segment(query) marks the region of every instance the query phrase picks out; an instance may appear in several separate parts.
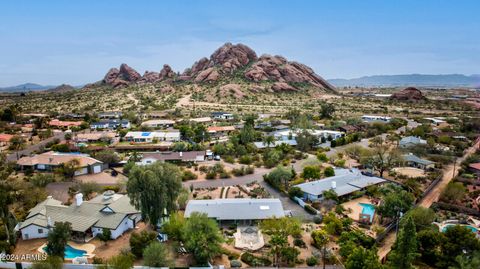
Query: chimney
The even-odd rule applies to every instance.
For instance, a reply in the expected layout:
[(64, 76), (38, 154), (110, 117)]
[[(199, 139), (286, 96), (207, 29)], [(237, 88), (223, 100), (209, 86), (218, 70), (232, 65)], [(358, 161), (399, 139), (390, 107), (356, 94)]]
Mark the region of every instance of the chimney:
[(79, 206), (83, 203), (83, 194), (81, 193), (79, 193), (75, 195), (76, 205)]
[(179, 156), (182, 157), (183, 156), (183, 152), (179, 152)]
[(336, 189), (336, 181), (332, 181), (331, 183), (331, 187), (332, 189)]

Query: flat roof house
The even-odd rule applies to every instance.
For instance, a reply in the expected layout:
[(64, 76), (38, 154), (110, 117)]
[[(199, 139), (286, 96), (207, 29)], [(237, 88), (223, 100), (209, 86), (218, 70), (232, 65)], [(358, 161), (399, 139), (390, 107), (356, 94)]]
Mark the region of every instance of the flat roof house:
[(212, 112), (211, 115), (212, 118), (216, 120), (232, 120), (234, 119), (234, 115), (232, 113), (220, 112)]
[(296, 185), (295, 187), (299, 187), (303, 193), (303, 199), (311, 201), (323, 200), (323, 192), (330, 190), (334, 190), (339, 197), (344, 196), (363, 189), (369, 186), (379, 184), (384, 182), (387, 180), (373, 176), (369, 176), (362, 174), (360, 170), (352, 168), (353, 169), (335, 169), (335, 176)]
[(112, 119), (110, 120), (104, 120), (90, 124), (90, 128), (93, 129), (112, 129), (123, 128), (127, 129), (131, 127), (131, 125), (129, 121), (127, 120), (122, 120)]
[[(345, 134), (344, 132), (328, 130), (321, 130), (305, 129), (305, 131), (306, 131), (312, 135), (318, 137), (319, 139), (323, 137), (326, 139), (331, 138), (334, 140), (344, 136)], [(294, 139), (304, 130), (298, 129), (286, 129), (282, 130), (273, 132), (273, 134), (276, 139), (285, 141), (286, 140), (290, 140)]]
[(16, 230), (20, 232), (23, 239), (46, 238), (49, 232), (54, 226), (56, 222), (70, 222), (72, 230), (72, 239), (76, 241), (85, 242), (102, 233), (104, 228), (111, 230), (111, 239), (116, 239), (126, 231), (134, 228), (136, 224), (141, 220), (141, 213), (130, 204), (130, 200), (127, 195), (117, 194), (112, 191), (106, 191), (106, 192), (88, 201), (83, 201), (83, 195), (80, 193), (75, 196), (75, 202), (68, 206), (51, 197), (40, 203), (30, 210), (26, 219), (17, 225)]
[(427, 141), (422, 139), (418, 137), (413, 136), (409, 136), (407, 137), (403, 137), (399, 142), (399, 147), (403, 148), (414, 147), (412, 146), (422, 145), (426, 145), (427, 143)]
[(154, 163), (158, 161), (163, 162), (169, 162), (167, 161), (176, 162), (200, 162), (205, 161), (206, 151), (199, 151), (177, 152), (168, 151), (166, 152), (143, 152), (139, 154), (142, 156), (140, 162), (137, 164), (146, 165)]
[(143, 124), (140, 125), (152, 128), (166, 128), (173, 127), (173, 126), (175, 123), (175, 121), (166, 119), (156, 119), (152, 120), (148, 120), (141, 123)]
[(280, 218), (286, 216), (281, 201), (278, 199), (238, 199), (230, 198), (228, 199), (193, 200), (188, 201), (185, 212), (185, 217), (189, 218), (193, 212), (205, 213), (208, 217), (216, 220), (220, 222), (227, 221), (251, 223), (253, 221), (257, 221), (272, 218)]
[(368, 115), (363, 115), (362, 118), (363, 121), (366, 122), (383, 122), (387, 123), (391, 121), (392, 118), (387, 116)]
[(83, 123), (80, 121), (63, 121), (56, 119), (52, 119), (48, 124), (49, 126), (61, 128), (61, 127), (65, 128), (76, 127), (80, 126)]
[(120, 111), (109, 111), (107, 112), (102, 112), (98, 113), (98, 118), (103, 119), (118, 119), (122, 117), (122, 112)]
[(125, 136), (125, 140), (130, 142), (141, 143), (151, 143), (155, 140), (160, 141), (167, 141), (171, 142), (180, 141), (180, 131), (178, 130), (164, 130), (166, 131), (162, 131), (146, 132), (136, 131), (128, 132)]
[(102, 162), (89, 156), (85, 154), (71, 153), (62, 153), (50, 151), (41, 154), (30, 156), (22, 157), (17, 161), (17, 165), (21, 170), (30, 169), (41, 171), (51, 171), (65, 163), (75, 159), (79, 161), (79, 167), (77, 171), (74, 172), (75, 176), (87, 174), (94, 174), (99, 173), (103, 171), (104, 166)]
[(114, 132), (108, 132), (104, 131), (106, 132), (100, 132), (80, 133), (75, 135), (73, 139), (76, 143), (83, 142), (85, 143), (88, 142), (106, 141), (110, 141), (114, 139), (118, 135)]
[(14, 136), (15, 135), (7, 134), (0, 134), (0, 148), (2, 148), (8, 146), (9, 146), (10, 142), (10, 141)]

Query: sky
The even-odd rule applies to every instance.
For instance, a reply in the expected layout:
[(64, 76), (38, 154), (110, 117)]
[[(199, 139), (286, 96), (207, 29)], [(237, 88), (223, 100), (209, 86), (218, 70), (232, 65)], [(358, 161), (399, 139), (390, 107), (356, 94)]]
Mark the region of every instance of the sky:
[(177, 71), (182, 71), (202, 57), (209, 57), (213, 51), (226, 42), (246, 44), (259, 54), (281, 55), (312, 67), (316, 73), (326, 78), (352, 78), (369, 75), (422, 73), (427, 74), (480, 74), (480, 0), (449, 1), (445, 0), (359, 1), (334, 0), (330, 1), (299, 0), (293, 1), (269, 0), (215, 1), (210, 0), (172, 1), (99, 1), (93, 0), (73, 1), (0, 1), (0, 87), (16, 85), (28, 82), (50, 85), (67, 84), (80, 85), (101, 80), (109, 69), (127, 63), (142, 74), (145, 70), (159, 71), (165, 63)]

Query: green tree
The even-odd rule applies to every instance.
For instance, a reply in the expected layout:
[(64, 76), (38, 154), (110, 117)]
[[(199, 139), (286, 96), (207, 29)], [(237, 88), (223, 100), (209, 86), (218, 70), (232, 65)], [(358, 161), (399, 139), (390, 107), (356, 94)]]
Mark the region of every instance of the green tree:
[(326, 250), (326, 246), (330, 240), (330, 238), (328, 234), (325, 230), (314, 230), (311, 234), (312, 242), (313, 240), (313, 245), (318, 248), (322, 252), (323, 264), (327, 263), (326, 262), (325, 256)]
[(143, 231), (139, 233), (136, 232), (132, 233), (129, 242), (131, 250), (131, 253), (137, 257), (137, 258), (141, 258), (143, 254), (145, 248), (153, 242), (156, 241), (156, 233), (154, 232), (143, 230), (145, 231)]
[(291, 187), (288, 192), (289, 196), (289, 197), (293, 198), (294, 197), (299, 197), (299, 198), (303, 196), (303, 191), (298, 187)]
[(263, 142), (266, 146), (268, 148), (275, 143), (275, 137), (271, 135), (268, 135), (263, 138)]
[(400, 154), (397, 150), (393, 150), (382, 138), (378, 137), (372, 142), (374, 146), (373, 150), (367, 150), (362, 153), (362, 157), (360, 159), (360, 163), (375, 170), (379, 173), (380, 177), (383, 177), (384, 172), (392, 167), (395, 163), (399, 163), (401, 160)]
[(383, 217), (393, 218), (398, 216), (398, 212), (407, 212), (413, 205), (415, 199), (413, 195), (399, 187), (393, 185), (389, 185), (387, 192), (383, 198), (383, 203), (378, 206), (377, 209), (378, 213)]
[(288, 236), (293, 236), (301, 234), (301, 227), (300, 223), (297, 219), (284, 217), (285, 218), (275, 218), (263, 220), (260, 224), (261, 230), (266, 234), (270, 236), (269, 244), (271, 245), (271, 251), (274, 258), (274, 264), (278, 265), (281, 259), (282, 249), (288, 247)]
[(186, 225), (186, 221), (183, 215), (179, 212), (175, 212), (170, 215), (169, 220), (169, 221), (165, 223), (162, 227), (162, 232), (168, 235), (170, 239), (176, 240), (179, 241), (183, 241), (184, 239), (183, 235), (185, 226)]
[(445, 237), (441, 245), (441, 258), (437, 265), (441, 268), (446, 268), (450, 266), (456, 266), (458, 265), (455, 260), (456, 257), (461, 255), (470, 256), (476, 251), (480, 250), (480, 240), (477, 239), (475, 234), (468, 228), (462, 225), (455, 225), (447, 228), (445, 232), (443, 233)]
[(335, 113), (335, 107), (334, 105), (329, 103), (324, 102), (321, 104), (320, 113), (320, 117), (323, 119), (330, 119), (332, 118), (334, 113)]
[(221, 252), (221, 243), (223, 242), (223, 238), (220, 233), (218, 226), (215, 220), (209, 219), (207, 215), (194, 212), (187, 221), (184, 230), (185, 246), (193, 255), (198, 265), (206, 265), (215, 256)]
[(436, 215), (434, 211), (430, 208), (425, 208), (420, 206), (412, 209), (407, 212), (405, 216), (407, 217), (411, 217), (414, 221), (417, 232), (421, 230), (430, 228), (432, 226), (432, 222), (434, 222), (436, 218)]
[(465, 254), (456, 257), (454, 261), (458, 264), (456, 266), (452, 266), (448, 268), (451, 269), (476, 269), (480, 268), (480, 250), (475, 252), (474, 251), (473, 255), (463, 255)]
[(98, 235), (98, 236), (100, 240), (100, 241), (104, 242), (105, 245), (107, 245), (107, 243), (111, 238), (111, 233), (110, 229), (104, 228), (102, 229), (102, 233)]
[(326, 167), (324, 171), (324, 176), (326, 177), (330, 177), (335, 176), (335, 172), (333, 168), (329, 166), (330, 167)]
[(59, 257), (55, 256), (49, 256), (44, 260), (36, 262), (33, 263), (31, 268), (34, 269), (62, 269), (63, 267), (63, 259)]
[(133, 268), (134, 262), (134, 257), (131, 256), (133, 255), (124, 254), (120, 254), (110, 258), (105, 266), (101, 266), (101, 268), (110, 269), (129, 269)]
[(47, 255), (59, 257), (63, 259), (65, 254), (65, 249), (67, 244), (70, 239), (71, 235), (71, 224), (67, 222), (56, 222), (52, 230), (48, 233), (46, 251)]
[(76, 158), (74, 158), (60, 165), (55, 171), (58, 174), (62, 175), (68, 180), (72, 180), (75, 175), (75, 171), (76, 173), (80, 168), (80, 160)]
[(182, 187), (181, 182), (181, 172), (175, 165), (157, 162), (154, 164), (140, 167), (136, 166), (132, 168), (129, 174), (129, 179), (127, 183), (127, 191), (133, 205), (140, 210), (144, 219), (148, 219), (153, 226), (157, 225), (164, 216), (165, 211), (172, 212), (176, 207), (176, 202)]
[(406, 217), (402, 226), (400, 230), (396, 241), (392, 251), (389, 256), (389, 263), (391, 268), (406, 269), (413, 268), (413, 263), (415, 259), (419, 256), (418, 250), (418, 246), (416, 230), (414, 222), (411, 217)]
[(303, 168), (302, 177), (305, 179), (319, 179), (321, 175), (321, 171), (319, 166), (306, 166)]
[(362, 247), (356, 247), (348, 257), (345, 263), (345, 269), (380, 269), (385, 268), (379, 261), (375, 248), (368, 250)]
[(462, 183), (460, 182), (450, 182), (441, 194), (441, 200), (448, 202), (457, 202), (464, 198), (466, 193), (466, 189)]
[(438, 262), (438, 260), (441, 256), (440, 246), (444, 239), (444, 235), (438, 229), (435, 228), (431, 229), (424, 229), (419, 231), (417, 235), (417, 239), (419, 244), (419, 253), (421, 254), (420, 259), (428, 265), (433, 266)]
[(298, 151), (299, 150), (304, 152), (312, 150), (319, 142), (318, 138), (310, 133), (306, 130), (301, 131), (298, 135), (297, 133), (296, 139)]
[(146, 247), (143, 253), (143, 257), (144, 259), (143, 264), (144, 266), (155, 267), (167, 267), (172, 266), (172, 262), (168, 257), (168, 252), (167, 245), (163, 244), (159, 242), (152, 242), (151, 244)]
[(9, 149), (12, 150), (16, 151), (16, 156), (17, 160), (19, 159), (19, 155), (18, 151), (24, 148), (26, 144), (26, 142), (21, 136), (17, 135), (16, 135), (12, 137), (9, 142)]
[(102, 162), (110, 165), (111, 164), (117, 163), (120, 161), (120, 157), (119, 156), (115, 151), (108, 149), (106, 150), (104, 150), (97, 152), (94, 156), (96, 159)]
[(285, 190), (288, 189), (288, 184), (289, 182), (292, 178), (292, 173), (291, 169), (288, 169), (281, 166), (278, 166), (274, 169), (268, 174), (264, 176), (265, 181), (274, 187), (278, 189), (284, 188)]

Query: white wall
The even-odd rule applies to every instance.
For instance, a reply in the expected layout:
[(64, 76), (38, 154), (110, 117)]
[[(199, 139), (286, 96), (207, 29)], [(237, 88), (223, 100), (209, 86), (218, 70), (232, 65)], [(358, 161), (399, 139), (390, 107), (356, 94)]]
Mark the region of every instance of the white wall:
[[(22, 238), (23, 240), (39, 238), (46, 238), (48, 234), (48, 229), (46, 228), (35, 225), (34, 226), (33, 224), (26, 227), (21, 230)], [(42, 229), (43, 231), (43, 233), (38, 233), (38, 229)], [(28, 234), (28, 239), (27, 237)]]
[[(127, 217), (125, 217), (117, 228), (118, 229), (112, 230), (110, 228), (111, 234), (111, 239), (115, 239), (122, 235), (125, 232), (130, 229), (134, 228), (133, 225), (133, 221)], [(103, 230), (103, 228), (96, 227), (92, 227), (92, 230), (93, 236), (97, 236), (98, 234), (102, 234)]]
[(88, 169), (87, 167), (83, 167), (76, 171), (74, 173), (75, 176), (87, 174), (88, 173)]

